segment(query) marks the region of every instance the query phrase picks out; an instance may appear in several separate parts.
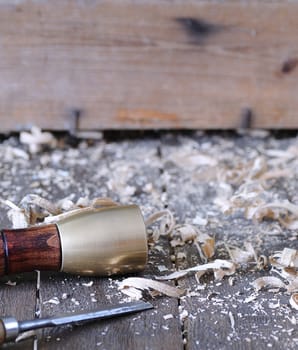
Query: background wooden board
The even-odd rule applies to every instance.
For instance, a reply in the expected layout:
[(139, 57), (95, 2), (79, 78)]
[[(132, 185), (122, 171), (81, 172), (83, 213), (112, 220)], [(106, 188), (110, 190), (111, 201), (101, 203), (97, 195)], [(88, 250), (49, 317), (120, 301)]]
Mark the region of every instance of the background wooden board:
[(235, 128), (245, 125), (261, 128), (298, 128), (297, 78), (298, 46), (297, 42), (298, 26), (298, 3), (273, 1), (172, 1), (79, 1), (61, 0), (33, 1), (25, 0), (14, 2), (6, 0), (0, 2), (0, 131), (17, 130), (36, 124), (43, 128), (61, 130), (70, 129), (73, 123), (72, 116), (77, 109), (81, 114), (79, 129), (124, 129), (181, 128)]

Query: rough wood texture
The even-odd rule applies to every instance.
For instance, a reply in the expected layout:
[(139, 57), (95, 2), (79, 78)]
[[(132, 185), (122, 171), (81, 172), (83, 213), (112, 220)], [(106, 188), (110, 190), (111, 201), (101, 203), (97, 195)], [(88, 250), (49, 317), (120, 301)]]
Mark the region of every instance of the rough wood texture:
[[(79, 348), (98, 349), (113, 349), (117, 350), (128, 349), (169, 349), (182, 350), (183, 346), (180, 328), (177, 299), (165, 298), (149, 299), (155, 306), (154, 310), (125, 317), (112, 319), (105, 322), (96, 322), (83, 327), (67, 327), (45, 330), (39, 340), (39, 346), (43, 349), (72, 349)], [(107, 145), (98, 159), (85, 155), (83, 159), (88, 159), (89, 166), (83, 171), (79, 167), (74, 175), (76, 185), (82, 193), (93, 183), (97, 183), (96, 187), (92, 188), (92, 196), (108, 196), (125, 202), (130, 201), (127, 196), (122, 194), (122, 183), (135, 188), (135, 195), (132, 201), (142, 207), (144, 216), (148, 215), (148, 202), (157, 209), (163, 206), (159, 194), (163, 190), (159, 179), (160, 173), (160, 159), (158, 153), (159, 141), (151, 140), (140, 140), (136, 143), (128, 142), (111, 143)], [(43, 316), (89, 309), (96, 309), (97, 305), (113, 303), (123, 301), (127, 298), (118, 290), (118, 281), (128, 276), (117, 276), (112, 278), (80, 277), (68, 275), (51, 275), (42, 272), (40, 287), (40, 296), (43, 301), (40, 312)], [(158, 266), (164, 266), (169, 269), (173, 268), (170, 258), (170, 249), (168, 241), (164, 238), (157, 249), (151, 249), (147, 268), (137, 276), (149, 277), (159, 273)], [(99, 168), (103, 170), (110, 168), (109, 177), (109, 190), (104, 187), (105, 180), (94, 180), (100, 176)], [(47, 302), (56, 296), (61, 303), (57, 305)], [(144, 191), (145, 186), (149, 182), (156, 191)], [(61, 189), (60, 196), (68, 195), (69, 191)], [(162, 317), (167, 314), (173, 314), (173, 318), (168, 320)], [(133, 172), (127, 171), (127, 165)], [(94, 283), (88, 286), (90, 282)]]
[(5, 258), (6, 256), (4, 248), (4, 243), (2, 237), (2, 235), (1, 234), (0, 241), (0, 276), (3, 276), (5, 273), (5, 266), (6, 268)]
[(104, 1), (86, 1), (74, 2), (69, 0), (23, 1), (13, 2), (6, 0), (0, 3), (1, 52), (0, 57), (0, 105), (1, 131), (19, 129), (34, 124), (51, 129), (70, 129), (74, 127), (74, 116), (80, 111), (79, 129), (158, 128), (236, 128), (242, 126), (269, 128), (298, 128), (296, 113), (298, 106), (296, 92), (298, 88), (297, 69), (298, 54), (297, 39), (298, 24), (297, 20), (298, 6), (297, 2), (187, 1)]
[[(3, 240), (5, 249), (5, 259), (3, 259), (6, 265), (4, 269), (5, 273), (9, 274), (25, 272), (30, 272), (36, 270), (48, 270), (59, 271), (61, 264), (61, 248), (59, 234), (56, 225), (52, 224), (51, 225), (47, 225), (23, 229), (11, 230), (6, 229), (2, 231)], [(0, 270), (3, 270), (2, 265)]]
[[(206, 349), (210, 350), (263, 349), (269, 348), (278, 350), (284, 347), (288, 349), (296, 349), (297, 345), (296, 335), (293, 339), (286, 330), (296, 327), (296, 314), (294, 318), (294, 327), (290, 319), (296, 311), (287, 310), (288, 296), (283, 293), (273, 294), (268, 290), (257, 296), (256, 303), (247, 301), (247, 296), (253, 296), (254, 290), (251, 283), (257, 278), (268, 274), (268, 271), (257, 272), (253, 269), (249, 271), (239, 271), (229, 282), (227, 276), (221, 281), (215, 281), (211, 273), (201, 279), (201, 286), (193, 276), (178, 281), (178, 285), (196, 292), (197, 296), (182, 298), (180, 304), (180, 312), (186, 312), (187, 317), (183, 320), (182, 333), (186, 341), (185, 350)], [(238, 150), (243, 158), (253, 150), (272, 147), (275, 143), (271, 140), (243, 138), (236, 139), (229, 145), (230, 139), (221, 139), (209, 137), (173, 137), (169, 135), (162, 140), (161, 151), (162, 157), (167, 159), (163, 170), (171, 180), (165, 189), (168, 196), (169, 208), (175, 212), (182, 222), (191, 222), (197, 216), (210, 219), (207, 226), (199, 226), (200, 231), (207, 233), (215, 238), (217, 248), (216, 256), (209, 260), (228, 258), (223, 244), (230, 244), (243, 247), (243, 242), (248, 241), (253, 242), (254, 247), (265, 254), (275, 251), (281, 250), (286, 246), (298, 247), (297, 238), (290, 241), (288, 232), (283, 235), (260, 234), (263, 226), (259, 223), (254, 225), (251, 221), (244, 219), (242, 215), (227, 216), (216, 210), (214, 204), (219, 185), (213, 178), (214, 169), (208, 172), (204, 166), (197, 166), (193, 169), (190, 159), (194, 154), (204, 153), (221, 143), (223, 153), (231, 148), (231, 158), (237, 157)], [(179, 270), (205, 263), (199, 257), (197, 249), (194, 245), (188, 244), (175, 248), (176, 262), (176, 268)], [(280, 182), (273, 186), (275, 194), (290, 199), (295, 191), (286, 179), (283, 187)], [(175, 159), (175, 155), (188, 145), (189, 154), (185, 153), (180, 165)], [(286, 140), (274, 145), (280, 150), (287, 145)], [(272, 300), (279, 305), (274, 308)], [(192, 153), (196, 148), (197, 152)], [(293, 180), (293, 184), (298, 181)]]
[[(16, 282), (16, 286), (11, 286), (7, 284), (8, 280), (9, 279), (3, 278), (0, 279), (0, 316), (11, 316), (15, 317), (20, 320), (30, 319), (34, 319), (36, 296), (36, 273), (30, 275), (16, 276), (10, 276), (12, 281)], [(13, 343), (5, 344), (2, 348), (8, 349), (21, 350), (31, 350), (34, 348), (33, 345), (34, 340), (31, 338), (17, 344)]]
[[(44, 330), (38, 345), (43, 349), (71, 349), (76, 348), (101, 349), (111, 349), (120, 350), (124, 348), (129, 350), (138, 349), (161, 349), (165, 350), (172, 349), (179, 350), (183, 349), (178, 312), (178, 303), (177, 299), (157, 298), (154, 300), (150, 299), (156, 309), (124, 317), (111, 319), (105, 322), (95, 322), (83, 327), (66, 327)], [(41, 310), (43, 316), (85, 310), (96, 309), (97, 305), (116, 303), (126, 298), (117, 289), (117, 280), (122, 278), (79, 278), (72, 276), (61, 276), (43, 274), (41, 279), (40, 296), (45, 303)], [(144, 273), (146, 277), (157, 273), (156, 266), (161, 264), (171, 268), (171, 263), (169, 257), (168, 243), (165, 239), (162, 244), (165, 253), (156, 251), (151, 254), (148, 267)], [(61, 301), (58, 305), (47, 303), (52, 297), (56, 297)], [(162, 317), (167, 314), (173, 314), (173, 318), (167, 321)], [(92, 281), (93, 285), (87, 286)]]
[[(215, 159), (227, 170), (236, 170), (233, 164), (240, 160), (245, 168), (251, 166), (251, 159), (261, 154), (268, 164), (280, 154), (290, 156), (278, 163), (278, 169), (297, 169), (297, 138), (276, 139), (271, 135), (255, 133), (255, 137), (250, 136), (205, 134), (200, 133), (164, 134), (158, 139), (149, 138), (132, 140), (112, 141), (100, 140), (92, 146), (83, 141), (78, 148), (61, 148), (31, 156), (29, 160), (14, 148), (18, 145), (16, 137), (1, 143), (0, 191), (2, 196), (18, 204), (26, 193), (32, 192), (55, 202), (66, 196), (74, 201), (80, 197), (93, 198), (107, 196), (123, 203), (138, 203), (146, 217), (157, 210), (169, 207), (175, 214), (178, 223), (194, 223), (196, 216), (209, 220), (206, 225), (196, 223), (200, 230), (216, 238), (216, 258), (229, 258), (223, 242), (242, 248), (245, 240), (252, 242), (258, 253), (268, 255), (285, 247), (298, 249), (297, 230), (290, 231), (283, 229), (276, 231), (279, 224), (269, 221), (261, 222), (256, 225), (250, 220), (244, 218), (242, 212), (232, 215), (223, 215), (214, 202), (218, 192), (222, 189), (218, 174), (211, 161)], [(232, 283), (227, 276), (221, 281), (214, 281), (211, 273), (202, 280), (206, 287), (201, 290), (192, 275), (178, 281), (180, 285), (189, 288), (192, 293), (179, 300), (163, 296), (150, 299), (157, 309), (118, 319), (108, 320), (78, 327), (64, 327), (43, 330), (38, 335), (37, 349), (171, 349), (175, 350), (214, 349), (296, 349), (298, 344), (297, 329), (297, 313), (289, 304), (289, 296), (283, 290), (276, 293), (266, 290), (255, 293), (250, 283), (257, 277), (271, 274), (266, 270), (257, 272), (244, 267), (232, 275)], [(42, 272), (40, 283), (36, 283), (35, 276), (10, 276), (11, 281), (17, 282), (16, 286), (7, 286), (2, 278), (0, 282), (0, 314), (14, 315), (21, 319), (34, 317), (38, 317), (95, 308), (100, 304), (125, 301), (127, 297), (119, 292), (117, 282), (125, 277), (102, 278), (73, 276), (63, 274)], [(195, 247), (188, 243), (178, 248), (171, 248), (166, 236), (151, 247), (148, 267), (140, 276), (150, 278), (172, 272), (174, 260), (177, 268), (189, 267), (201, 262)], [(293, 170), (293, 176), (270, 180), (263, 192), (271, 191), (275, 199), (286, 199), (297, 204), (298, 183), (297, 172)], [(0, 205), (1, 227), (8, 227), (7, 208)], [(27, 349), (26, 344), (20, 343), (19, 349)], [(236, 177), (232, 171), (232, 181)], [(252, 297), (251, 303), (245, 300)], [(9, 346), (12, 350), (18, 346)], [(170, 314), (174, 317), (164, 317)]]

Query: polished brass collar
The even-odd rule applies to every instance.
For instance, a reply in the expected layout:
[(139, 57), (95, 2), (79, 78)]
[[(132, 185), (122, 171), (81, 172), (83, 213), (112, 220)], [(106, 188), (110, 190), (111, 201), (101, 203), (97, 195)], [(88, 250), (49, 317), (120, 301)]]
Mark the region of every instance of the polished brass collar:
[(127, 206), (117, 206), (91, 210), (88, 212), (83, 212), (60, 221), (57, 224), (60, 236), (62, 255), (62, 260), (61, 271), (77, 274), (86, 275), (106, 275), (128, 273), (141, 270), (146, 266), (148, 253), (146, 229), (142, 215), (138, 206), (134, 205)]

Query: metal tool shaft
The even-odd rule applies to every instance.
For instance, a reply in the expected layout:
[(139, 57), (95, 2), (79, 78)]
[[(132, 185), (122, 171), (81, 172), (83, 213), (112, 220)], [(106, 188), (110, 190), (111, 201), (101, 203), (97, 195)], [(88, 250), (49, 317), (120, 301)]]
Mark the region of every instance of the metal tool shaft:
[(118, 316), (143, 310), (152, 308), (152, 304), (143, 302), (134, 302), (130, 303), (108, 306), (104, 306), (101, 310), (93, 311), (85, 313), (74, 313), (74, 314), (57, 317), (46, 318), (30, 320), (31, 321), (19, 321), (19, 328), (20, 332), (46, 327), (50, 327), (61, 326), (67, 324), (80, 323), (85, 321), (89, 321), (99, 319), (110, 318), (114, 316)]
[(136, 302), (126, 303), (108, 306), (104, 306), (100, 309), (95, 311), (75, 313), (70, 315), (38, 319), (22, 321), (18, 321), (12, 317), (5, 317), (1, 319), (2, 328), (0, 331), (0, 343), (10, 340), (14, 340), (18, 335), (20, 333), (31, 330), (48, 327), (53, 327), (71, 324), (77, 324), (84, 322), (108, 318), (127, 314), (144, 310), (153, 308), (152, 304), (139, 301), (141, 302)]

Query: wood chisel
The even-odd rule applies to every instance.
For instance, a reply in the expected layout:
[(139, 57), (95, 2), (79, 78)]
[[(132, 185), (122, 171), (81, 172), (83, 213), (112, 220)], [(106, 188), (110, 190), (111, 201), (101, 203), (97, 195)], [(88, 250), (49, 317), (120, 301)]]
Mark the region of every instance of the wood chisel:
[(9, 274), (39, 270), (51, 270), (83, 275), (98, 275), (103, 276), (128, 273), (139, 271), (145, 267), (148, 253), (146, 229), (140, 208), (136, 205), (120, 206), (105, 207), (105, 208), (87, 210), (63, 219), (54, 224), (44, 225), (38, 225), (22, 229), (2, 229), (0, 240), (0, 276)]
[(6, 317), (0, 318), (0, 344), (10, 341), (14, 341), (17, 337), (20, 334), (27, 331), (48, 327), (54, 327), (73, 324), (78, 325), (82, 323), (114, 317), (154, 308), (153, 305), (147, 302), (138, 301), (136, 302), (126, 303), (108, 306), (106, 305), (99, 310), (80, 313), (75, 313), (62, 316), (45, 318), (23, 321), (19, 321), (12, 317)]

